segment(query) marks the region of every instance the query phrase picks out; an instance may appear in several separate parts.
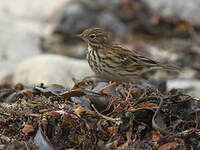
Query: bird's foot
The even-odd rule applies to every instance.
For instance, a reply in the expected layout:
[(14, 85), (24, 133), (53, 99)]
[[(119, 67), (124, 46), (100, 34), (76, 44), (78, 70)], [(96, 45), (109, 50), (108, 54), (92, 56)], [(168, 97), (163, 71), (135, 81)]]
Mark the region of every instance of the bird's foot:
[(129, 99), (131, 92), (133, 88), (133, 85), (131, 85), (129, 89), (128, 93), (126, 97), (126, 101)]

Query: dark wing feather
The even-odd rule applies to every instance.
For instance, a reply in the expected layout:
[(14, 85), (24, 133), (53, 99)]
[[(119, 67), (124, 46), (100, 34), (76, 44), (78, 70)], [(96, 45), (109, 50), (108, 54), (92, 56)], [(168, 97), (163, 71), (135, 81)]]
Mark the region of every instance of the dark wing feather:
[(160, 64), (155, 61), (141, 55), (140, 55), (133, 51), (131, 51), (125, 48), (120, 46), (121, 45), (114, 45), (112, 51), (114, 53), (116, 53), (112, 56), (118, 57), (120, 61), (120, 66), (126, 68), (135, 67), (135, 66), (147, 68), (156, 67), (161, 67)]

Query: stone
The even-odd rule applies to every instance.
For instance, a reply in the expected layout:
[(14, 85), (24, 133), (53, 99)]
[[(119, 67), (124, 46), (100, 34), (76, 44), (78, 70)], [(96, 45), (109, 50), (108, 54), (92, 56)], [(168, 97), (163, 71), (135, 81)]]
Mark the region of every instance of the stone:
[(176, 79), (174, 80), (168, 80), (167, 83), (168, 90), (170, 90), (174, 88), (183, 89), (189, 89), (191, 88), (200, 89), (200, 80), (186, 80), (180, 79)]
[(2, 78), (7, 75), (13, 72), (17, 64), (26, 58), (36, 55), (40, 54), (39, 41), (39, 39), (33, 31), (34, 25), (32, 29), (27, 26), (24, 25), (17, 21), (10, 20), (5, 18), (1, 18), (0, 21), (1, 26), (0, 27), (0, 74), (0, 78)]
[(9, 75), (12, 75), (13, 71), (20, 62), (30, 57), (38, 55), (41, 53), (40, 41), (40, 37), (43, 33), (45, 27), (46, 30), (46, 22), (48, 18), (52, 13), (55, 9), (63, 3), (67, 2), (69, 0), (42, 0), (44, 1), (38, 0), (31, 1), (23, 0), (18, 0), (16, 3), (12, 0), (7, 0), (5, 1), (0, 1), (0, 59), (0, 81)]
[(72, 80), (73, 77), (77, 79), (81, 79), (87, 76), (89, 76), (93, 75), (93, 73), (88, 64), (86, 60), (82, 60), (70, 58), (68, 57), (50, 54), (45, 54), (37, 56), (24, 60), (22, 63), (20, 63), (16, 70), (14, 74), (13, 80), (15, 84), (19, 83), (23, 83), (25, 85), (31, 86), (41, 84), (39, 83), (43, 83), (46, 85), (55, 84), (59, 84), (64, 86), (67, 88), (71, 88), (74, 84)]
[(115, 2), (110, 2), (98, 0), (97, 1), (89, 0), (82, 1), (76, 0), (72, 1), (71, 1), (65, 5), (60, 10), (59, 14), (57, 14), (55, 19), (57, 22), (54, 32), (59, 33), (63, 33), (67, 37), (74, 36), (72, 35), (80, 33), (85, 29), (91, 27), (101, 27), (107, 29), (107, 30), (112, 32), (115, 36), (121, 37), (121, 36), (125, 38), (129, 33), (126, 26), (123, 22), (121, 22), (119, 18), (113, 14), (110, 7), (105, 7), (106, 5), (108, 6)]
[(156, 3), (155, 0), (144, 0), (154, 11), (162, 15), (167, 16), (177, 16), (181, 18), (185, 19), (194, 23), (195, 23), (199, 24), (200, 14), (200, 0), (175, 0), (177, 1), (171, 0), (156, 0)]
[(41, 0), (35, 0), (31, 1), (23, 0), (17, 0), (16, 2), (12, 0), (5, 0), (1, 1), (0, 2), (0, 15), (11, 16), (14, 18), (21, 18), (22, 20), (25, 19), (41, 21), (46, 21), (47, 17), (49, 17), (52, 12), (56, 7), (57, 6), (61, 5), (61, 1), (63, 3), (67, 1), (68, 0)]

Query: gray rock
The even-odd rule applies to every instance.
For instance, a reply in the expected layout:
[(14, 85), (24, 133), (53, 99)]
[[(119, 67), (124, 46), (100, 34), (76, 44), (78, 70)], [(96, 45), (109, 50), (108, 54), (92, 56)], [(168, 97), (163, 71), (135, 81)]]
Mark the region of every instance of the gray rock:
[[(78, 33), (82, 32), (85, 29), (91, 27), (101, 27), (107, 29), (107, 30), (112, 32), (117, 36), (122, 36), (127, 37), (128, 33), (127, 30), (126, 25), (119, 20), (111, 11), (111, 7), (105, 7), (106, 5), (109, 6), (109, 5), (106, 1), (96, 0), (98, 1), (89, 0), (85, 0), (81, 1), (77, 0), (75, 0), (68, 3), (63, 7), (55, 20), (59, 21), (58, 22), (55, 29), (55, 32), (63, 33), (67, 36), (71, 36)], [(115, 2), (110, 2), (113, 3)]]
[(22, 60), (31, 56), (38, 55), (40, 52), (39, 43), (38, 39), (36, 35), (33, 31), (33, 30), (38, 27), (31, 26), (33, 27), (31, 29), (30, 26), (26, 26), (23, 24), (15, 20), (15, 21), (9, 19), (3, 18), (0, 17), (0, 25), (1, 23), (0, 30), (0, 78), (1, 78), (6, 75), (12, 73), (18, 63), (22, 61)]
[(81, 79), (87, 76), (93, 75), (93, 73), (89, 67), (87, 61), (83, 60), (74, 59), (62, 56), (50, 54), (45, 54), (47, 55), (42, 55), (30, 58), (22, 62), (17, 68), (14, 74), (14, 83), (22, 83), (26, 85), (34, 85), (38, 84), (43, 83), (46, 85), (53, 84), (59, 84), (63, 85), (68, 88), (71, 88), (74, 84), (71, 77), (75, 77), (77, 79)]
[(194, 23), (199, 23), (200, 15), (200, 0), (165, 0), (156, 0), (156, 3), (155, 0), (144, 0), (154, 11), (159, 13), (165, 16), (177, 16), (181, 18), (183, 18)]

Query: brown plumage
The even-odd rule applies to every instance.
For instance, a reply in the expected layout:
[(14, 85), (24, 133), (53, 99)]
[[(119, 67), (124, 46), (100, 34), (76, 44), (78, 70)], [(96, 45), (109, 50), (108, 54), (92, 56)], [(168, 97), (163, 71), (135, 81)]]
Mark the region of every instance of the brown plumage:
[(88, 43), (87, 54), (87, 59), (90, 66), (97, 76), (100, 76), (101, 78), (113, 81), (131, 81), (133, 80), (143, 73), (154, 69), (163, 69), (175, 71), (179, 70), (175, 67), (173, 67), (166, 65), (161, 64), (151, 59), (141, 55), (126, 48), (112, 42), (108, 36), (107, 32), (100, 28), (89, 28), (91, 29), (86, 29), (83, 33), (77, 36), (77, 37), (81, 38), (87, 42)]

